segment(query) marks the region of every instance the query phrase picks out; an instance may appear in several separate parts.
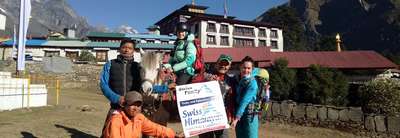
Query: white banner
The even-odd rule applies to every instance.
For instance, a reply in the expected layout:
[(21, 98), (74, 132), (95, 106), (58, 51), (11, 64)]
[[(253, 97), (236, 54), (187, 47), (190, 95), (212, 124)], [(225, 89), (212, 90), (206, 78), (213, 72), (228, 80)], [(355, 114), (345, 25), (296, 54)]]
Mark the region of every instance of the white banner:
[(206, 132), (218, 130), (225, 129), (229, 128), (225, 109), (224, 104), (219, 85), (218, 81), (211, 81), (209, 82), (199, 83), (177, 86), (177, 101), (178, 105), (179, 113), (185, 136), (188, 137), (195, 136)]
[(31, 1), (29, 0), (20, 0), (20, 14), (19, 27), (18, 54), (17, 70), (20, 71), (26, 70), (25, 69), (25, 49), (26, 39), (29, 22), (29, 20), (31, 12)]
[(6, 24), (6, 16), (1, 14), (0, 15), (0, 30), (5, 30)]

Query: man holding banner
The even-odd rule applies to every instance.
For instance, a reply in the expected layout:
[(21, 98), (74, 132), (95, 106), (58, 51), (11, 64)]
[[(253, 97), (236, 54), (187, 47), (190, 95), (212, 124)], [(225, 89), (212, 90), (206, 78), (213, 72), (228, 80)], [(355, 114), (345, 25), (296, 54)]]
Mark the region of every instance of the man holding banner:
[[(220, 88), (224, 103), (227, 116), (229, 122), (234, 118), (233, 114), (234, 112), (234, 88), (233, 88), (237, 83), (235, 75), (231, 74), (227, 74), (231, 66), (232, 59), (230, 55), (221, 54), (217, 61), (214, 69), (209, 72), (211, 74), (203, 75), (206, 76), (213, 76), (211, 77), (205, 77), (208, 81), (212, 80), (216, 80), (220, 83)], [(229, 137), (228, 132), (229, 129), (224, 129), (222, 130), (218, 130), (205, 133), (199, 135), (200, 138), (227, 138)]]

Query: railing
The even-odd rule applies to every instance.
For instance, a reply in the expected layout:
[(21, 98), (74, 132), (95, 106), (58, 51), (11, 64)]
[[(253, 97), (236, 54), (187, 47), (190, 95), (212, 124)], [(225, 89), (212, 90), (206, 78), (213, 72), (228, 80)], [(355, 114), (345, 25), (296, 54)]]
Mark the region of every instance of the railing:
[(61, 85), (61, 81), (55, 77), (51, 76), (45, 76), (37, 74), (29, 74), (27, 78), (30, 80), (31, 84), (45, 84), (48, 92), (49, 98), (49, 99), (53, 99), (51, 98), (55, 97), (55, 104), (58, 105), (60, 100)]
[(45, 106), (49, 104), (53, 104), (58, 105), (60, 102), (60, 95), (61, 89), (60, 84), (60, 80), (54, 77), (46, 77), (34, 74), (29, 74), (19, 78), (13, 78), (9, 75), (7, 75), (0, 77), (0, 110), (10, 110), (20, 108), (28, 108), (32, 107)]

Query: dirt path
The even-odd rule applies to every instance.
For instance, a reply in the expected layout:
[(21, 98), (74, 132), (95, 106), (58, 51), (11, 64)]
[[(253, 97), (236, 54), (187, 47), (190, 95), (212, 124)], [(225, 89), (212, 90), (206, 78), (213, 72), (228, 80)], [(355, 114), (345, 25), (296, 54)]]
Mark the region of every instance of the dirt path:
[[(60, 102), (60, 105), (55, 106), (54, 92), (50, 91), (48, 104), (49, 102), (50, 106), (37, 108), (13, 110), (14, 111), (4, 111), (0, 112), (0, 137), (5, 137), (9, 138), (18, 137), (44, 137), (48, 138), (79, 137), (98, 137), (101, 133), (102, 126), (104, 122), (105, 116), (109, 106), (106, 99), (101, 94), (99, 90), (93, 89), (69, 89), (67, 90), (62, 90)], [(352, 134), (329, 129), (284, 125), (273, 123), (261, 124), (260, 131), (260, 138), (270, 137), (272, 138), (317, 137), (336, 137), (340, 138), (347, 137), (357, 137)], [(180, 123), (169, 124), (170, 127), (180, 130)], [(89, 111), (82, 111), (83, 107)], [(230, 135), (234, 136), (233, 129)]]

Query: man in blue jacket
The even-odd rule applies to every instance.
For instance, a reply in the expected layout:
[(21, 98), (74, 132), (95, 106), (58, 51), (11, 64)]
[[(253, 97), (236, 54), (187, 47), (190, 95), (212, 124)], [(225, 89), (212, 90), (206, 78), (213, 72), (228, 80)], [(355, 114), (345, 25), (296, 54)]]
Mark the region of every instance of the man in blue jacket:
[(121, 108), (124, 104), (125, 100), (124, 96), (125, 96), (127, 92), (134, 91), (140, 91), (141, 89), (142, 78), (141, 71), (141, 67), (138, 63), (134, 61), (134, 51), (136, 43), (131, 40), (123, 40), (120, 44), (119, 50), (119, 54), (116, 59), (111, 60), (107, 62), (104, 66), (100, 76), (100, 87), (103, 94), (110, 102), (110, 109), (108, 113), (106, 119), (106, 123), (109, 118), (112, 112), (116, 110)]
[(128, 91), (140, 91), (141, 89), (142, 78), (141, 75), (141, 67), (138, 62), (134, 62), (133, 54), (134, 55), (135, 42), (131, 40), (123, 40), (120, 45), (119, 51), (120, 53), (117, 58), (109, 61), (104, 65), (103, 70), (100, 77), (100, 87), (105, 97), (110, 101), (111, 109), (117, 109), (123, 105), (124, 101), (124, 97)]

